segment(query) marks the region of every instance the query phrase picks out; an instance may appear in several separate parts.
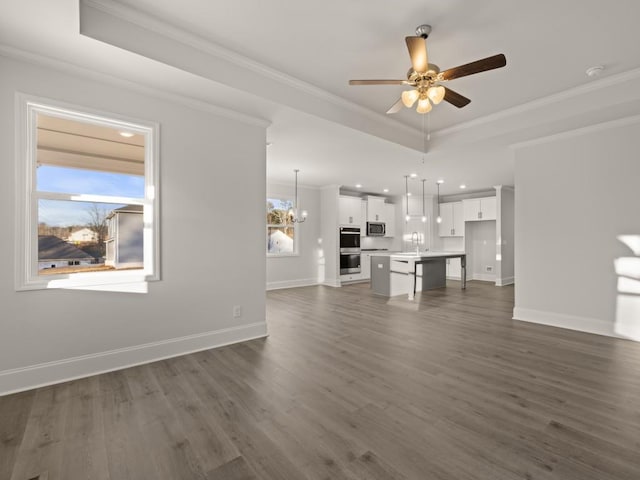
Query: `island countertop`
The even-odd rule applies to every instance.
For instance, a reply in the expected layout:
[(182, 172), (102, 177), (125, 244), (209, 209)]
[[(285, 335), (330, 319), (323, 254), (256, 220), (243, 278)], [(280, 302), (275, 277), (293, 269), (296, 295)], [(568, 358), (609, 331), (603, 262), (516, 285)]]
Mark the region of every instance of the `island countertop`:
[(434, 258), (459, 258), (467, 255), (464, 251), (425, 251), (423, 252), (403, 252), (389, 253), (388, 256), (390, 256), (393, 261), (407, 261), (409, 260), (414, 261), (426, 260)]
[[(461, 258), (462, 276), (461, 288), (465, 290), (466, 284), (466, 252), (462, 251), (424, 251), (422, 252), (377, 252), (372, 254), (372, 256), (388, 257), (390, 261), (397, 262), (402, 262), (408, 264), (408, 281), (406, 286), (409, 300), (413, 300), (415, 295), (416, 285), (417, 265), (421, 264), (423, 265), (428, 264), (433, 276), (438, 278), (432, 283), (432, 287), (443, 287), (446, 285), (444, 261), (449, 258)], [(372, 274), (372, 288), (375, 279)], [(387, 275), (392, 274), (389, 269)], [(434, 264), (431, 262), (438, 262)]]

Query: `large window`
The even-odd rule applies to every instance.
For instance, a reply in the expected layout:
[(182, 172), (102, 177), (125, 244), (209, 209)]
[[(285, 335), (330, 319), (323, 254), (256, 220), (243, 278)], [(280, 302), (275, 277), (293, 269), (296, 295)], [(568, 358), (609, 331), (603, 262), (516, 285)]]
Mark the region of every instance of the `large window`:
[(292, 201), (288, 199), (276, 198), (267, 198), (267, 254), (272, 256), (285, 255), (293, 255), (297, 253), (296, 229), (296, 224), (292, 222), (289, 213), (292, 207)]
[(158, 279), (158, 227), (157, 126), (91, 113), (51, 102), (19, 96), (17, 161), (18, 183), (18, 229), (16, 243), (16, 288), (21, 289), (48, 288), (74, 288), (148, 281)]

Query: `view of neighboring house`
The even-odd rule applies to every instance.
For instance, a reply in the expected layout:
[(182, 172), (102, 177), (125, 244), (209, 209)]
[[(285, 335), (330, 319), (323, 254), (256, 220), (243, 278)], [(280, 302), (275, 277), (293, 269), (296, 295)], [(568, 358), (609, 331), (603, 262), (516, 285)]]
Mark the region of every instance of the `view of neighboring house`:
[(96, 232), (86, 227), (73, 232), (72, 232), (66, 240), (69, 243), (73, 243), (98, 242), (98, 236)]
[(140, 268), (144, 267), (143, 260), (143, 206), (139, 205), (129, 205), (113, 210), (107, 217), (108, 232), (106, 243), (106, 257), (105, 264), (117, 268)]
[(99, 261), (95, 258), (82, 250), (66, 242), (61, 238), (51, 235), (40, 235), (38, 238), (38, 270), (42, 270), (72, 266), (85, 266), (94, 264)]

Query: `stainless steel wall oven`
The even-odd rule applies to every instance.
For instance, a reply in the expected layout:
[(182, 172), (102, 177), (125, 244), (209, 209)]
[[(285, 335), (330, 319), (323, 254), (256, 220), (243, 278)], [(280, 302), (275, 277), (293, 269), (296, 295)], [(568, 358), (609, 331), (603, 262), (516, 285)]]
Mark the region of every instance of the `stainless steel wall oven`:
[(361, 267), (360, 228), (356, 227), (340, 227), (339, 231), (340, 235), (340, 275), (361, 273)]

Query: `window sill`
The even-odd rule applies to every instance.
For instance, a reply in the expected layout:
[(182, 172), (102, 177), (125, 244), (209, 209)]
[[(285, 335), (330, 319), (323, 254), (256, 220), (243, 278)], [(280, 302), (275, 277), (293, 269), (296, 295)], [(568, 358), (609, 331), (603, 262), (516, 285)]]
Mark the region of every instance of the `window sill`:
[(16, 285), (16, 291), (26, 291), (52, 289), (64, 289), (87, 290), (120, 292), (143, 293), (147, 293), (147, 282), (156, 281), (160, 279), (158, 275), (149, 274), (143, 270), (137, 270), (135, 271), (109, 272), (108, 273), (100, 272), (77, 273), (70, 275), (56, 275), (36, 276), (30, 279), (21, 285)]

